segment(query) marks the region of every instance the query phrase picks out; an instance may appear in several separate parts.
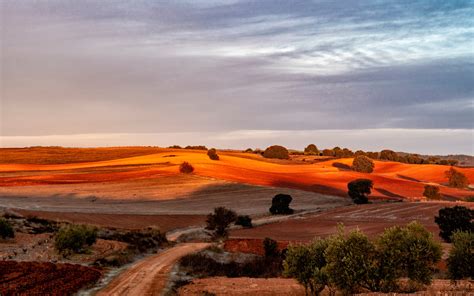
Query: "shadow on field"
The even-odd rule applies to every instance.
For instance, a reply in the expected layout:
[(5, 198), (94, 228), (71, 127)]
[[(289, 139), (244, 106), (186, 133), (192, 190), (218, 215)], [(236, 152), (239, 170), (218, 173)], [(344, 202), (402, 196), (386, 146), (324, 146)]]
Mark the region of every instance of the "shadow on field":
[(351, 169), (352, 168), (348, 165), (343, 163), (336, 162), (332, 164), (332, 166), (338, 168), (340, 172), (341, 171), (350, 171)]

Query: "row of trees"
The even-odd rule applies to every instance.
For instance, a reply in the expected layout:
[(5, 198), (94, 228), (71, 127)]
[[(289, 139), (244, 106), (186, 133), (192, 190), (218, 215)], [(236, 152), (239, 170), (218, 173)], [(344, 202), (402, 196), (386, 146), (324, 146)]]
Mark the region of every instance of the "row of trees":
[(341, 226), (337, 234), (325, 239), (317, 239), (306, 245), (289, 245), (284, 263), (284, 274), (298, 280), (313, 295), (317, 295), (326, 287), (333, 289), (338, 289), (345, 294), (352, 294), (363, 290), (387, 292), (400, 290), (400, 278), (407, 278), (412, 286), (430, 284), (432, 277), (432, 271), (435, 265), (441, 258), (441, 245), (433, 239), (432, 234), (416, 221), (404, 227), (394, 227), (386, 229), (382, 234), (372, 241), (364, 234), (358, 230), (352, 231), (347, 236)]

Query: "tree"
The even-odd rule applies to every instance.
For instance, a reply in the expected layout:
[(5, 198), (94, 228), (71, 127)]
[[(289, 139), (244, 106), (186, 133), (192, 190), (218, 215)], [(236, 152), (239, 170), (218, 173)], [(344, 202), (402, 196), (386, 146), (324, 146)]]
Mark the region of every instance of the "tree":
[(269, 210), (271, 214), (275, 215), (280, 214), (291, 214), (295, 211), (289, 207), (290, 202), (291, 203), (292, 199), (291, 195), (283, 194), (278, 194), (273, 197), (272, 201), (272, 205)]
[(214, 230), (214, 237), (226, 237), (228, 233), (228, 228), (231, 223), (235, 222), (237, 218), (237, 214), (233, 211), (224, 207), (218, 207), (214, 209), (214, 213), (208, 214), (206, 221), (207, 225), (206, 229), (210, 230)]
[(360, 155), (355, 157), (353, 161), (352, 168), (355, 171), (363, 173), (372, 173), (374, 169), (375, 165), (373, 161), (369, 158), (363, 155)]
[(354, 203), (359, 204), (365, 204), (369, 202), (367, 196), (371, 194), (371, 190), (373, 187), (373, 183), (371, 180), (367, 179), (357, 179), (348, 183), (348, 195), (353, 199)]
[(248, 148), (243, 152), (246, 153), (253, 153), (253, 149), (249, 148)]
[(399, 161), (399, 157), (397, 153), (391, 150), (385, 149), (380, 152), (380, 154), (379, 158), (382, 160), (395, 161)]
[(219, 160), (219, 155), (218, 157), (217, 150), (214, 148), (212, 148), (208, 150), (207, 154), (211, 160)]
[(0, 237), (3, 239), (10, 238), (14, 238), (15, 234), (14, 233), (13, 227), (11, 225), (6, 219), (2, 218), (0, 218)]
[(447, 242), (451, 242), (451, 235), (456, 231), (467, 231), (474, 232), (474, 210), (461, 206), (450, 207), (440, 209), (438, 216), (435, 217), (435, 221), (438, 225), (440, 229), (439, 235)]
[(322, 152), (323, 156), (333, 157), (335, 155), (333, 150), (331, 149), (324, 149)]
[(278, 242), (270, 238), (266, 237), (263, 241), (263, 245), (265, 256), (265, 257), (270, 258), (275, 258), (280, 256), (280, 252), (278, 249)]
[(342, 149), (339, 147), (337, 146), (332, 149), (334, 153), (334, 155), (336, 158), (340, 158), (344, 157), (344, 153)]
[(264, 151), (263, 155), (265, 158), (284, 159), (289, 159), (289, 153), (287, 149), (285, 147), (277, 145), (274, 145), (269, 147)]
[(189, 174), (193, 172), (194, 171), (194, 167), (189, 163), (188, 162), (184, 162), (180, 165), (179, 169), (181, 173)]
[(413, 222), (404, 227), (397, 226), (386, 229), (382, 235), (378, 237), (376, 243), (378, 262), (378, 268), (375, 278), (378, 276), (378, 287), (385, 292), (392, 291), (398, 288), (397, 280), (403, 277), (408, 278), (412, 283), (421, 284), (428, 284), (431, 282), (432, 272), (437, 262), (441, 259), (442, 249), (441, 244), (434, 239), (432, 234), (418, 222)]
[(439, 200), (442, 198), (440, 193), (439, 191), (439, 187), (434, 185), (425, 185), (424, 188), (423, 196), (429, 199)]
[(285, 260), (283, 264), (284, 268), (284, 275), (294, 278), (305, 287), (306, 293), (307, 293), (309, 289), (311, 295), (319, 295), (328, 283), (328, 276), (326, 270), (327, 261), (324, 254), (329, 244), (327, 239), (316, 239), (308, 245), (290, 245), (287, 251)]
[(361, 150), (357, 150), (354, 154), (354, 156), (359, 156), (364, 155), (365, 157), (366, 153), (365, 152)]
[(58, 232), (55, 237), (55, 247), (59, 253), (64, 255), (68, 255), (72, 253), (79, 253), (84, 251), (87, 246), (91, 246), (96, 242), (97, 236), (97, 228), (85, 225), (69, 225), (61, 228)]
[(453, 244), (448, 256), (447, 263), (450, 279), (456, 280), (465, 278), (469, 278), (474, 279), (474, 232), (467, 232), (457, 231), (453, 233), (452, 238)]
[(253, 227), (252, 222), (252, 218), (247, 215), (239, 215), (236, 220), (235, 225), (239, 225), (245, 228), (251, 228)]
[(314, 144), (310, 144), (304, 149), (304, 153), (308, 155), (319, 155), (319, 151), (316, 145)]
[(328, 246), (325, 252), (325, 258), (327, 262), (327, 272), (330, 282), (340, 289), (345, 294), (354, 294), (361, 288), (370, 289), (370, 281), (371, 269), (373, 268), (375, 257), (375, 246), (369, 241), (368, 237), (358, 230), (350, 232), (346, 237), (341, 228), (338, 234), (331, 238)]
[(465, 188), (469, 185), (469, 181), (467, 177), (461, 172), (460, 172), (452, 167), (451, 166), (450, 170), (446, 171), (445, 174), (448, 179), (448, 183), (450, 187), (459, 188)]

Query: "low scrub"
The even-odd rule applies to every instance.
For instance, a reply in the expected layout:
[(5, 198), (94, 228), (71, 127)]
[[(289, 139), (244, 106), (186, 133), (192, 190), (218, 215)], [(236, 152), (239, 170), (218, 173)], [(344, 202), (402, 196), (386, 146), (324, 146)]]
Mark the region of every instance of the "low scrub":
[(14, 238), (15, 234), (14, 233), (13, 227), (11, 225), (6, 219), (2, 218), (0, 218), (0, 238), (5, 239), (10, 238)]
[(86, 251), (87, 247), (91, 246), (96, 242), (97, 236), (97, 228), (85, 225), (68, 225), (61, 228), (56, 235), (54, 244), (56, 249), (60, 254), (65, 255), (69, 255), (75, 253), (81, 253)]
[(235, 225), (237, 225), (241, 226), (245, 228), (252, 228), (253, 226), (251, 217), (250, 217), (247, 215), (239, 215), (236, 220)]
[(99, 238), (103, 239), (120, 241), (129, 244), (129, 249), (130, 249), (137, 253), (143, 253), (155, 251), (159, 248), (168, 243), (165, 233), (161, 232), (158, 228), (151, 227), (139, 230), (121, 231), (114, 230), (105, 231), (99, 232)]
[(194, 167), (189, 163), (188, 162), (184, 162), (180, 165), (179, 170), (180, 172), (186, 174), (190, 174), (194, 171)]

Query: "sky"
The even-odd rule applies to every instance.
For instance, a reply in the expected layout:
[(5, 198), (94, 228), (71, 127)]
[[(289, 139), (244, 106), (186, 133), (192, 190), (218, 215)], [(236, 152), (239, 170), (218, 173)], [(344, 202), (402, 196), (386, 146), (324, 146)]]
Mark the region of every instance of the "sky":
[(273, 144), (282, 144), (299, 150), (311, 142), (323, 147), (345, 146), (352, 149), (375, 150), (390, 148), (394, 150), (429, 154), (474, 153), (474, 1), (341, 1), (215, 0), (133, 1), (1, 0), (0, 147), (47, 145), (82, 146), (203, 144), (220, 148), (264, 147)]

